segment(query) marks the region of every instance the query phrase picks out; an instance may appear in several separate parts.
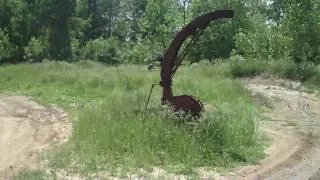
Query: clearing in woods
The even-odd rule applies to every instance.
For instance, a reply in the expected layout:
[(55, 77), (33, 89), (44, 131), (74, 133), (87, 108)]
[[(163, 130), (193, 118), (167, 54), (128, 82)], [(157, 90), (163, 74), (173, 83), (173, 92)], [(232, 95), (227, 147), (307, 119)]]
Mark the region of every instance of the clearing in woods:
[[(313, 94), (299, 91), (299, 83), (289, 82), (288, 81), (266, 80), (262, 78), (244, 79), (245, 85), (257, 100), (268, 107), (264, 116), (269, 118), (263, 122), (263, 128), (268, 135), (273, 139), (273, 143), (266, 151), (268, 157), (261, 161), (260, 165), (241, 168), (237, 169), (234, 173), (217, 176), (217, 172), (213, 174), (205, 173), (205, 177), (214, 176), (218, 179), (313, 179), (320, 179), (320, 104), (319, 91)], [(67, 115), (60, 109), (56, 108), (45, 108), (30, 100), (30, 98), (19, 96), (13, 96), (9, 97), (0, 97), (0, 178), (8, 175), (12, 175), (23, 169), (33, 169), (41, 167), (38, 154), (39, 151), (49, 147), (52, 142), (65, 142), (71, 134), (71, 124), (66, 120)]]

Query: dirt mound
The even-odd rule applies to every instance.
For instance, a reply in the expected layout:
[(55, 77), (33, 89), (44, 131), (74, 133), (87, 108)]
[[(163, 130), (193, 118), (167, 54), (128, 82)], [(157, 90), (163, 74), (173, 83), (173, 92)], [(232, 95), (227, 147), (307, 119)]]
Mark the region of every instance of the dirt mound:
[(48, 147), (53, 143), (61, 143), (66, 142), (71, 133), (71, 125), (67, 120), (67, 115), (60, 108), (48, 108), (41, 106), (27, 97), (21, 96), (1, 97), (0, 95), (0, 179), (17, 173), (25, 169), (32, 169), (39, 168), (41, 164), (39, 156), (40, 151)]

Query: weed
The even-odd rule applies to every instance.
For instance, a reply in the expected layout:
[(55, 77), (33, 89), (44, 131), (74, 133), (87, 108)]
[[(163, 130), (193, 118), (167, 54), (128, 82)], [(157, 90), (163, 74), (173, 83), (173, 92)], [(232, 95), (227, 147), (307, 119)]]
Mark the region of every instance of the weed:
[(266, 71), (265, 66), (266, 68), (266, 62), (253, 59), (247, 59), (249, 60), (237, 61), (232, 61), (231, 64), (231, 73), (233, 77), (251, 77), (259, 75)]
[(305, 85), (314, 89), (319, 89), (320, 85), (320, 68), (309, 62), (303, 62), (299, 64), (295, 63), (292, 59), (272, 60), (268, 60), (252, 59), (240, 60), (242, 61), (236, 59), (230, 62), (230, 70), (231, 70), (230, 74), (234, 77), (251, 77), (256, 76), (262, 74), (274, 75), (280, 78), (303, 82)]

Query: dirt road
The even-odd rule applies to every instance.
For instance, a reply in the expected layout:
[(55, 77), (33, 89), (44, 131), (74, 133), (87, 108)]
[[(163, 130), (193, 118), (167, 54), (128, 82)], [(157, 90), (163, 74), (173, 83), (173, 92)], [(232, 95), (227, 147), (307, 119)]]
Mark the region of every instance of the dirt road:
[(71, 132), (71, 128), (70, 124), (66, 119), (67, 115), (60, 109), (54, 108), (46, 108), (37, 104), (26, 97), (20, 96), (0, 97), (0, 179), (5, 179), (25, 169), (33, 169), (41, 167), (41, 162), (39, 158), (39, 152), (50, 145), (52, 143), (57, 142), (61, 143), (66, 141)]
[[(236, 172), (236, 176), (230, 176), (226, 179), (246, 179), (295, 180), (320, 180), (320, 102), (319, 91), (312, 94), (300, 91), (300, 83), (281, 80), (267, 80), (258, 78), (244, 80), (245, 84), (252, 94), (256, 97), (257, 101), (270, 107), (263, 116), (270, 118), (262, 124), (265, 131), (273, 140), (272, 146), (267, 149), (268, 158), (261, 161), (260, 165), (256, 166), (243, 168)], [(268, 100), (264, 99), (265, 96)]]

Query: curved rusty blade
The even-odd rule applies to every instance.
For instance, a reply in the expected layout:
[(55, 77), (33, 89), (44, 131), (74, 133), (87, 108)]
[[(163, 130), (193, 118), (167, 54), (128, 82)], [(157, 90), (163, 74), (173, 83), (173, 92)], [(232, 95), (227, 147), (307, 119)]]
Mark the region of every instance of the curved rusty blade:
[(175, 37), (171, 43), (164, 56), (161, 68), (161, 80), (160, 84), (163, 88), (162, 104), (166, 104), (168, 102), (173, 104), (173, 93), (171, 88), (172, 78), (172, 74), (179, 68), (174, 66), (176, 64), (179, 66), (182, 62), (176, 63), (178, 53), (181, 47), (188, 37), (192, 36), (196, 36), (199, 30), (203, 30), (208, 26), (211, 21), (218, 19), (229, 18), (233, 18), (234, 14), (233, 10), (216, 10), (216, 11), (205, 14), (197, 18), (184, 27)]

